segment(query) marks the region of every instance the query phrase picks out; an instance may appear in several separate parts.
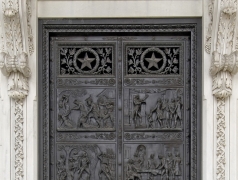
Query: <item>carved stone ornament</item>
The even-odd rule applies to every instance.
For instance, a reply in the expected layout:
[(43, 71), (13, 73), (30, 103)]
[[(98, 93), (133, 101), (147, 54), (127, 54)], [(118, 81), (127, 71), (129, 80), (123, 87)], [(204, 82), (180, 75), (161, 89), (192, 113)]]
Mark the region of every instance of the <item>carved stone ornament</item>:
[[(12, 0), (10, 1), (6, 1), (6, 4), (3, 0), (3, 19), (1, 19), (3, 26), (2, 31), (2, 35), (3, 42), (1, 51), (0, 56), (0, 68), (3, 74), (8, 77), (8, 88), (9, 96), (14, 99), (23, 99), (27, 96), (29, 87), (28, 86), (28, 77), (30, 77), (31, 73), (27, 63), (28, 59), (28, 52), (32, 52), (33, 48), (32, 47), (32, 43), (31, 39), (32, 37), (31, 33), (26, 34), (27, 31), (31, 32), (30, 27), (26, 24), (29, 23), (30, 12), (29, 9), (30, 2), (29, 0), (25, 1)], [(28, 9), (28, 11), (25, 13), (24, 9)]]
[(28, 55), (33, 53), (34, 49), (33, 44), (32, 32), (30, 24), (31, 10), (31, 0), (3, 0), (2, 16), (1, 22), (2, 26), (1, 33), (2, 31), (1, 37), (2, 41), (0, 53), (0, 68), (2, 72), (8, 79), (8, 91), (9, 97), (13, 99), (15, 103), (14, 116), (15, 114), (15, 124), (14, 131), (15, 133), (13, 141), (14, 143), (14, 155), (11, 157), (14, 157), (14, 179), (18, 180), (23, 179), (24, 175), (24, 132), (23, 128), (24, 120), (23, 111), (24, 99), (28, 94), (29, 87), (28, 84), (28, 79), (31, 74), (31, 72), (28, 66)]
[[(210, 69), (210, 73), (213, 79), (213, 83), (212, 87), (213, 93), (217, 100), (217, 115), (216, 117), (217, 123), (216, 138), (217, 136), (216, 147), (216, 179), (225, 180), (226, 161), (225, 156), (225, 99), (232, 94), (232, 79), (233, 75), (237, 73), (238, 69), (238, 60), (237, 37), (237, 30), (238, 26), (237, 21), (237, 0), (224, 0), (218, 1), (210, 0), (209, 10), (209, 14), (211, 18), (211, 23), (209, 24), (208, 33), (206, 37), (206, 50), (210, 55), (210, 49), (212, 53), (212, 61)], [(216, 19), (213, 17), (220, 17)], [(214, 11), (215, 8), (218, 11)], [(212, 31), (216, 32), (218, 33), (213, 33)]]

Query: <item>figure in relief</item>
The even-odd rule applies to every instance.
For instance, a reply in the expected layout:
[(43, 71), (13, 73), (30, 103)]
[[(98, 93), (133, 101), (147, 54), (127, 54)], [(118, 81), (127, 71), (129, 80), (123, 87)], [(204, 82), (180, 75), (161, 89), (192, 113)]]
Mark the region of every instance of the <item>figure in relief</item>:
[(78, 118), (77, 125), (78, 128), (84, 128), (88, 127), (87, 122), (88, 118), (88, 114), (86, 109), (83, 103), (80, 101), (76, 99), (75, 101), (74, 99), (74, 104), (77, 105), (73, 108), (71, 109), (74, 110), (80, 110), (81, 114)]
[[(150, 170), (150, 169), (153, 170), (157, 168), (157, 163), (155, 159), (155, 155), (153, 154), (151, 154), (149, 159), (147, 163), (148, 165), (147, 164), (147, 169)], [(149, 176), (148, 180), (153, 180), (153, 178), (154, 174), (150, 173), (149, 172)]]
[(146, 152), (146, 147), (143, 145), (139, 145), (136, 150), (135, 154), (134, 155), (134, 159), (136, 167), (140, 169), (144, 167), (144, 163)]
[(175, 99), (174, 98), (170, 100), (172, 101), (169, 103), (169, 112), (170, 110), (169, 114), (169, 118), (168, 127), (171, 128), (173, 127), (173, 122), (175, 118), (175, 107), (176, 109)]
[(102, 174), (104, 174), (108, 180), (112, 180), (111, 175), (111, 173), (109, 165), (109, 160), (106, 156), (106, 153), (101, 153), (98, 157), (98, 158), (100, 161), (100, 168), (99, 173), (98, 175), (100, 180), (102, 179)]
[(90, 172), (90, 166), (89, 168), (90, 164), (90, 160), (87, 153), (85, 152), (84, 152), (81, 158), (80, 163), (79, 169), (78, 171), (79, 175), (78, 176), (80, 180), (80, 178), (84, 172), (85, 173), (87, 174), (87, 180), (90, 180), (91, 173)]
[(147, 166), (149, 166), (146, 168), (151, 169), (149, 168), (154, 169), (157, 167), (157, 163), (155, 159), (154, 160), (155, 155), (153, 154), (151, 154), (149, 159), (148, 164)]
[(147, 94), (146, 93), (144, 98), (140, 98), (139, 94), (138, 94), (134, 96), (133, 101), (134, 106), (133, 111), (133, 120), (135, 123), (136, 127), (141, 125), (142, 118), (141, 113), (141, 109), (142, 103), (145, 103), (145, 100), (150, 96)]
[(174, 160), (174, 175), (176, 176), (180, 176), (181, 174), (180, 166), (182, 161), (180, 155), (181, 154), (177, 152), (175, 155)]
[(66, 157), (65, 156), (61, 154), (60, 157), (60, 158), (57, 162), (57, 171), (58, 179), (60, 180), (64, 180), (65, 179), (67, 174), (66, 173), (66, 169), (65, 171), (66, 166), (65, 168), (66, 163), (65, 165), (66, 161), (65, 163), (66, 159)]
[(91, 96), (91, 95), (85, 100), (86, 102), (87, 107), (88, 105), (88, 110), (87, 115), (89, 119), (89, 124), (91, 124), (92, 118), (98, 125), (99, 128), (100, 126), (100, 124), (98, 120), (99, 116), (99, 108), (97, 104), (93, 102), (93, 100)]
[(158, 175), (164, 176), (163, 175), (165, 174), (165, 167), (166, 161), (165, 163), (166, 159), (161, 155), (158, 155), (158, 165), (156, 169), (158, 169)]
[(163, 127), (169, 128), (169, 119), (170, 115), (169, 110), (169, 100), (167, 99), (165, 99), (162, 103), (163, 118)]
[[(178, 97), (176, 101), (175, 114), (175, 127), (181, 126), (180, 127), (182, 126), (182, 111), (183, 105), (181, 101), (181, 97)], [(179, 126), (178, 124), (179, 122)]]
[(69, 154), (68, 163), (68, 167), (66, 167), (67, 173), (67, 180), (74, 180), (74, 175), (77, 174), (78, 171), (80, 167), (79, 160), (80, 162), (80, 156), (79, 152), (75, 149), (72, 149)]
[(166, 180), (169, 180), (169, 176), (170, 178), (172, 175), (172, 179), (174, 175), (173, 164), (174, 161), (173, 160), (172, 153), (170, 152), (168, 152), (165, 163), (165, 170), (166, 176)]
[[(148, 118), (151, 119), (152, 119), (152, 115), (155, 111), (156, 115), (156, 120), (160, 126), (161, 127), (163, 127), (162, 121), (163, 117), (162, 105), (162, 101), (161, 98), (158, 98), (157, 103), (154, 109), (152, 109), (150, 113)], [(153, 127), (153, 125), (150, 125), (150, 127)], [(153, 121), (152, 122), (153, 124)]]
[(135, 163), (133, 159), (129, 159), (128, 162), (126, 172), (126, 180), (133, 180), (137, 178), (138, 180), (142, 180), (141, 176), (138, 172), (139, 169), (135, 166)]
[(60, 100), (59, 105), (60, 112), (59, 115), (59, 119), (62, 121), (60, 126), (62, 126), (64, 124), (66, 127), (71, 128), (75, 125), (74, 124), (69, 117), (69, 116), (71, 112), (71, 111), (69, 103), (69, 96), (65, 95), (64, 94)]
[(109, 119), (111, 123), (111, 126), (114, 126), (114, 113), (113, 115), (114, 107), (114, 102), (109, 101), (107, 97), (105, 96), (98, 98), (98, 103), (99, 107), (101, 107), (100, 111), (99, 112), (99, 116), (102, 122), (103, 122), (102, 126), (105, 127), (107, 123), (108, 118)]

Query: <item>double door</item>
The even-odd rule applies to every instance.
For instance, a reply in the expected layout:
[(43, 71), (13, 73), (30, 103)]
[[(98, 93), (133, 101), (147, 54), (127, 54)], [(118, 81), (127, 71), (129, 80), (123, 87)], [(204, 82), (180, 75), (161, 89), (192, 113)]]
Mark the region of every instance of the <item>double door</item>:
[(191, 107), (192, 100), (191, 91), (192, 87), (191, 70), (191, 42), (189, 36), (132, 35), (128, 34), (124, 35), (100, 36), (96, 35), (88, 36), (72, 36), (52, 37), (50, 42), (49, 83), (49, 137), (49, 160), (50, 164), (49, 171), (51, 179), (64, 180), (181, 180), (189, 179), (191, 168), (191, 122), (194, 117)]

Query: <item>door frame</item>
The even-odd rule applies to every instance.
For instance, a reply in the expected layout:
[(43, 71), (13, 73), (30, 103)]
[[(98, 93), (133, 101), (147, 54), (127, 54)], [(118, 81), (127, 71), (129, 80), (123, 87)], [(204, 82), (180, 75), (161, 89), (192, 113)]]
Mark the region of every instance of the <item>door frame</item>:
[(191, 149), (191, 159), (196, 163), (191, 164), (190, 175), (191, 180), (200, 180), (202, 176), (202, 169), (201, 165), (202, 151), (202, 108), (202, 58), (202, 18), (176, 18), (160, 19), (156, 18), (132, 19), (112, 19), (39, 19), (38, 26), (38, 99), (39, 97), (38, 106), (38, 137), (38, 176), (39, 180), (49, 180), (50, 178), (47, 169), (50, 163), (48, 162), (50, 149), (49, 144), (49, 138), (50, 134), (49, 129), (49, 122), (46, 121), (49, 116), (50, 109), (48, 108), (49, 102), (49, 87), (47, 87), (49, 80), (48, 74), (50, 57), (49, 53), (50, 36), (56, 33), (61, 33), (68, 34), (66, 33), (95, 32), (101, 33), (114, 32), (119, 32), (123, 33), (130, 32), (156, 32), (167, 33), (174, 32), (179, 33), (181, 32), (189, 34), (192, 42), (191, 51), (193, 51), (192, 61), (195, 61), (194, 65), (197, 71), (193, 73), (196, 81), (193, 85), (195, 91), (194, 96), (195, 101), (190, 104), (196, 103), (196, 108), (192, 108), (191, 111), (196, 114), (196, 120), (192, 122), (191, 129), (192, 136), (191, 138), (191, 144), (195, 144), (193, 149)]

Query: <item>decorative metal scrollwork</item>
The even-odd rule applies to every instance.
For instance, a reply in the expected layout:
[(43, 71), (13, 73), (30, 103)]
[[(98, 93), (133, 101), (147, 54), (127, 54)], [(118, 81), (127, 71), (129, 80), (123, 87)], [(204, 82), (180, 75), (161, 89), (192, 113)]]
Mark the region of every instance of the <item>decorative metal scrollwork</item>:
[(111, 47), (96, 47), (98, 48), (90, 47), (74, 48), (62, 47), (60, 50), (60, 74), (63, 75), (111, 75), (114, 73), (113, 70), (113, 48)]
[(178, 47), (148, 47), (150, 48), (144, 47), (132, 47), (128, 46), (127, 49), (127, 65), (126, 74), (129, 75), (148, 75), (152, 74), (157, 75), (178, 75), (180, 72), (180, 58), (179, 56), (180, 52), (180, 48)]

